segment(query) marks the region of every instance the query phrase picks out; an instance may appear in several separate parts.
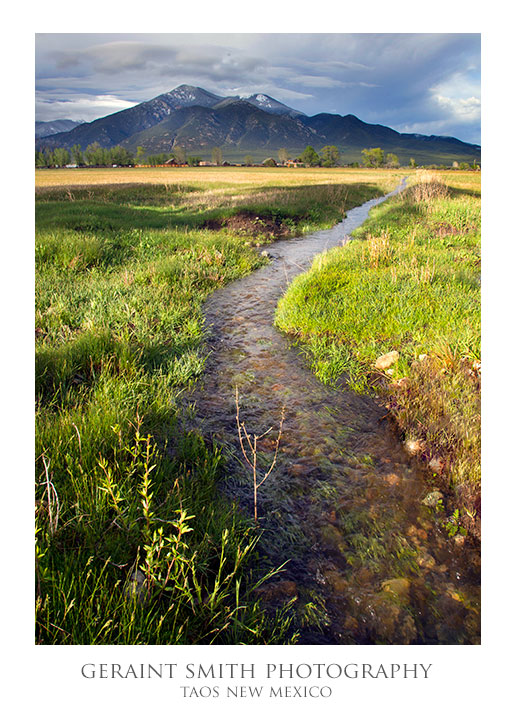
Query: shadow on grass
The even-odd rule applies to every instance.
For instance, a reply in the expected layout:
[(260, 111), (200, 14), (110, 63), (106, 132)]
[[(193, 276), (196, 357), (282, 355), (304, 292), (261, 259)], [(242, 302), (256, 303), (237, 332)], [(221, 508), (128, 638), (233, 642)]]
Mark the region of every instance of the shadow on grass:
[(459, 198), (463, 196), (468, 196), (476, 198), (481, 198), (481, 189), (463, 188), (455, 188), (457, 187), (449, 187), (450, 196), (453, 198)]
[[(251, 211), (267, 217), (301, 220), (306, 219), (314, 221), (340, 217), (343, 211), (384, 193), (378, 185), (371, 183), (335, 184), (304, 185), (293, 187), (274, 186), (247, 190), (247, 196), (235, 205), (212, 208), (188, 206), (187, 195), (199, 189), (190, 186), (174, 185), (114, 185), (61, 189), (36, 193), (36, 225), (39, 230), (67, 229), (79, 232), (112, 232), (124, 230), (168, 229), (179, 228), (203, 228), (207, 222), (230, 217), (242, 212)], [(227, 203), (232, 202), (232, 197), (227, 194)]]

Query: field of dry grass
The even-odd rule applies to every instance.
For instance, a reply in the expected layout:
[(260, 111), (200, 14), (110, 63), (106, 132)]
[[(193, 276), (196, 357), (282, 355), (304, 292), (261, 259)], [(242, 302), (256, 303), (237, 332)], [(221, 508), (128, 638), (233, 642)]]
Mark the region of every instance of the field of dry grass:
[(220, 188), (237, 185), (242, 185), (250, 187), (293, 186), (314, 184), (367, 182), (382, 183), (386, 180), (393, 188), (398, 182), (398, 177), (408, 174), (413, 170), (382, 170), (333, 168), (329, 169), (315, 168), (217, 167), (173, 168), (100, 168), (36, 170), (36, 188), (45, 187), (110, 184), (142, 183), (159, 184), (177, 184), (204, 187), (216, 185)]

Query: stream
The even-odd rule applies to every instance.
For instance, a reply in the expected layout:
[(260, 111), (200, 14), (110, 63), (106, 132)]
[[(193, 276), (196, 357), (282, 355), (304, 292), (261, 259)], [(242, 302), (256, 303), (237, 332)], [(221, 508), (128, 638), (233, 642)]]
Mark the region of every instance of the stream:
[(352, 392), (345, 385), (325, 386), (314, 377), (299, 349), (273, 326), (275, 306), (294, 276), (309, 269), (314, 255), (347, 242), (351, 232), (365, 221), (371, 208), (405, 188), (405, 180), (394, 192), (350, 210), (344, 220), (333, 227), (300, 238), (277, 241), (269, 247), (271, 263), (211, 295), (205, 306), (208, 354), (203, 378), (189, 399), (196, 404), (195, 424), (204, 434), (223, 446), (229, 457), (223, 491), (251, 516), (254, 510), (252, 475), (242, 456), (236, 419), (235, 389), (238, 385), (240, 418), (251, 435), (270, 431), (258, 444), (258, 465), (263, 476), (273, 461), (281, 411), (285, 405), (285, 419), (275, 467), (258, 492), (261, 569), (285, 564), (283, 572), (260, 589), (264, 604), (274, 608), (293, 598), (302, 623), (299, 642), (303, 644), (478, 644), (480, 640), (480, 560), (478, 550), (461, 537), (448, 537), (444, 524), (445, 509), (438, 511), (423, 502), (434, 489), (427, 483), (428, 476), (406, 452), (383, 407), (375, 399)]

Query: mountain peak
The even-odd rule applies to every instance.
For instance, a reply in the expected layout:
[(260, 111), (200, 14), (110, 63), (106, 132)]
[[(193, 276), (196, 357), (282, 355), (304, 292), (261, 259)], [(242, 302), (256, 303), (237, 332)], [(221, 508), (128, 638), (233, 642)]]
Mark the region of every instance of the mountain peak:
[(164, 94), (166, 95), (194, 100), (203, 97), (207, 97), (216, 98), (218, 101), (224, 98), (199, 87), (186, 84), (182, 84)]
[(275, 114), (284, 114), (293, 117), (305, 115), (301, 112), (291, 108), (266, 94), (262, 93), (258, 93), (250, 95), (242, 95), (241, 99), (267, 112)]

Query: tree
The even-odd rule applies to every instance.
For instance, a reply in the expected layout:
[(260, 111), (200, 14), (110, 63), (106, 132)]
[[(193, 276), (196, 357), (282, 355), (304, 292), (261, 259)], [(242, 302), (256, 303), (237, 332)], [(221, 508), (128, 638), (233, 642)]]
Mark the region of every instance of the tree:
[(62, 147), (58, 147), (54, 149), (53, 158), (53, 163), (59, 167), (63, 167), (70, 163), (70, 154), (68, 150)]
[(248, 155), (247, 154), (244, 158), (244, 164), (247, 166), (252, 166), (253, 164), (253, 160), (252, 156)]
[(135, 160), (136, 164), (143, 164), (143, 160), (145, 155), (145, 150), (143, 146), (138, 146), (137, 148)]
[(388, 153), (386, 157), (386, 166), (390, 168), (395, 168), (399, 167), (399, 161), (397, 156), (393, 153)]
[(45, 156), (43, 152), (38, 150), (36, 150), (35, 155), (35, 166), (38, 167), (45, 167), (46, 165)]
[(76, 165), (81, 166), (84, 164), (84, 159), (80, 144), (74, 144), (71, 149), (71, 153), (73, 161)]
[(321, 152), (321, 156), (322, 166), (327, 167), (334, 167), (338, 165), (339, 161), (339, 152), (336, 146), (329, 146), (329, 145), (322, 148)]
[(175, 158), (178, 164), (183, 165), (181, 164), (186, 164), (187, 161), (185, 149), (181, 146), (176, 146), (173, 150), (173, 155)]
[(362, 150), (363, 160), (366, 167), (378, 167), (383, 166), (384, 162), (384, 151), (380, 147), (376, 148), (364, 149)]
[(290, 157), (288, 150), (286, 148), (282, 148), (278, 150), (278, 158), (281, 163), (284, 164)]
[(312, 166), (318, 166), (320, 163), (320, 158), (312, 146), (308, 145), (299, 157), (302, 163), (307, 165), (311, 167)]
[(152, 166), (164, 165), (168, 158), (168, 155), (164, 153), (160, 153), (160, 154), (153, 155), (149, 155), (147, 158), (148, 163)]
[(201, 159), (200, 157), (190, 156), (188, 156), (187, 160), (187, 164), (190, 166), (199, 166)]
[(212, 161), (218, 166), (222, 164), (223, 158), (222, 151), (220, 147), (214, 147), (212, 151)]
[(415, 159), (414, 158), (410, 158), (409, 163), (410, 161), (410, 165), (408, 165), (412, 168), (416, 168), (417, 164)]
[(87, 147), (84, 153), (85, 158), (86, 162), (89, 166), (101, 166), (106, 164), (109, 162), (109, 158), (106, 154), (106, 150), (100, 146), (99, 142), (94, 142)]
[(109, 164), (121, 166), (133, 166), (135, 161), (133, 155), (125, 148), (118, 145), (109, 150)]

